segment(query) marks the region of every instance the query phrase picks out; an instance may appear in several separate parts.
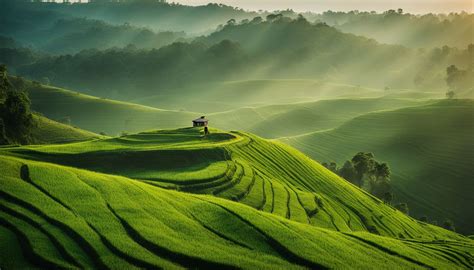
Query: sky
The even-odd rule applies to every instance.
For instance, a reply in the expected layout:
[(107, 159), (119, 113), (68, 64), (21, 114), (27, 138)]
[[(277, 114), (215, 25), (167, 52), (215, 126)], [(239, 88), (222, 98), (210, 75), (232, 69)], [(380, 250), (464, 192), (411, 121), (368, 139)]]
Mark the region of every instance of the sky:
[(396, 9), (401, 8), (408, 12), (417, 14), (422, 13), (444, 13), (465, 11), (471, 13), (473, 12), (473, 8), (474, 0), (394, 0), (324, 0), (279, 0), (275, 1), (271, 0), (173, 0), (168, 2), (176, 2), (189, 5), (203, 5), (212, 2), (221, 3), (242, 8), (248, 10), (280, 10), (289, 8), (298, 11), (308, 11), (320, 12), (328, 10), (339, 11), (359, 10), (364, 11), (384, 11), (390, 9)]

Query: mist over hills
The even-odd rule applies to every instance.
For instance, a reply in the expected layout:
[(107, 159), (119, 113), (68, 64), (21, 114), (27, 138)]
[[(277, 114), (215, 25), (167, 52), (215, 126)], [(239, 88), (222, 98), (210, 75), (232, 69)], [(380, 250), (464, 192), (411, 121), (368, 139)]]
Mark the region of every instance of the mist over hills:
[[(265, 21), (255, 20), (240, 24), (229, 23), (219, 31), (207, 36), (198, 38), (189, 43), (178, 42), (158, 49), (145, 50), (131, 47), (102, 50), (87, 50), (71, 55), (32, 57), (36, 53), (23, 49), (4, 49), (4, 59), (13, 54), (23, 55), (25, 60), (18, 65), (13, 65), (14, 70), (19, 74), (35, 80), (46, 78), (53, 84), (69, 88), (77, 89), (90, 94), (120, 99), (137, 98), (180, 91), (196, 84), (233, 80), (270, 78), (301, 79), (319, 79), (378, 88), (427, 88), (439, 90), (445, 89), (446, 67), (453, 64), (472, 71), (472, 49), (445, 48), (422, 51), (391, 45), (383, 45), (365, 38), (343, 33), (324, 24), (312, 24), (302, 18), (294, 19), (283, 17)], [(362, 62), (358, 56), (365, 55)]]
[(463, 13), (412, 15), (402, 10), (298, 13), (292, 10), (251, 12), (219, 4), (192, 7), (158, 0), (97, 0), (90, 3), (52, 3), (6, 0), (0, 2), (0, 251), (0, 269), (432, 269), (470, 269), (474, 267), (472, 176), (474, 159), (474, 73), (473, 14)]

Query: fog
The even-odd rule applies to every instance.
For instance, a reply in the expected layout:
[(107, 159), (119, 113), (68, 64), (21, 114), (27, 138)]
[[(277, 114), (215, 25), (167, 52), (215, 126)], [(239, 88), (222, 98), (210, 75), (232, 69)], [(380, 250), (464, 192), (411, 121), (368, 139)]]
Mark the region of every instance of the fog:
[[(327, 0), (320, 1), (304, 0), (281, 0), (277, 1), (261, 0), (257, 1), (251, 0), (220, 0), (215, 2), (240, 7), (251, 10), (281, 10), (289, 8), (298, 11), (307, 11), (320, 12), (328, 10), (340, 11), (361, 10), (365, 10), (384, 11), (390, 9), (396, 9), (401, 8), (411, 13), (444, 13), (465, 11), (472, 12), (474, 3), (470, 0), (456, 0), (452, 1), (438, 0), (405, 0), (397, 1), (353, 0), (335, 0), (331, 1)], [(178, 3), (193, 5), (205, 5), (210, 1), (204, 0), (177, 0)]]

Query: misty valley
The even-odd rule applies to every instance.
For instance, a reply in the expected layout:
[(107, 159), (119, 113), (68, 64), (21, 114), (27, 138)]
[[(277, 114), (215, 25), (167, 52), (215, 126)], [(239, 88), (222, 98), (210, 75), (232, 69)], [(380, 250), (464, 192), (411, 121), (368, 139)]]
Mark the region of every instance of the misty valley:
[(168, 2), (164, 0), (94, 0), (84, 1), (0, 0), (0, 269), (460, 269), (474, 268), (474, 16), (472, 10), (420, 13), (405, 8), (402, 0), (399, 8), (350, 10), (355, 1), (348, 0), (330, 10), (302, 9), (296, 2), (281, 10), (248, 9), (223, 3), (195, 4)]

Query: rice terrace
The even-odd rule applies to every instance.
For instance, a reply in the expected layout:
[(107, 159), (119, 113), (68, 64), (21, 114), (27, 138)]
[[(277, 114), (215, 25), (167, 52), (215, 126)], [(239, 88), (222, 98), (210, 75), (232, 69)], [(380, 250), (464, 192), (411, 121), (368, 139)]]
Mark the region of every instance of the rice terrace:
[(120, 0), (58, 1), (26, 0), (0, 0), (0, 269), (410, 269), (474, 269), (474, 14), (471, 0), (381, 1), (357, 0), (325, 1), (257, 1), (225, 0), (209, 3), (204, 0)]

